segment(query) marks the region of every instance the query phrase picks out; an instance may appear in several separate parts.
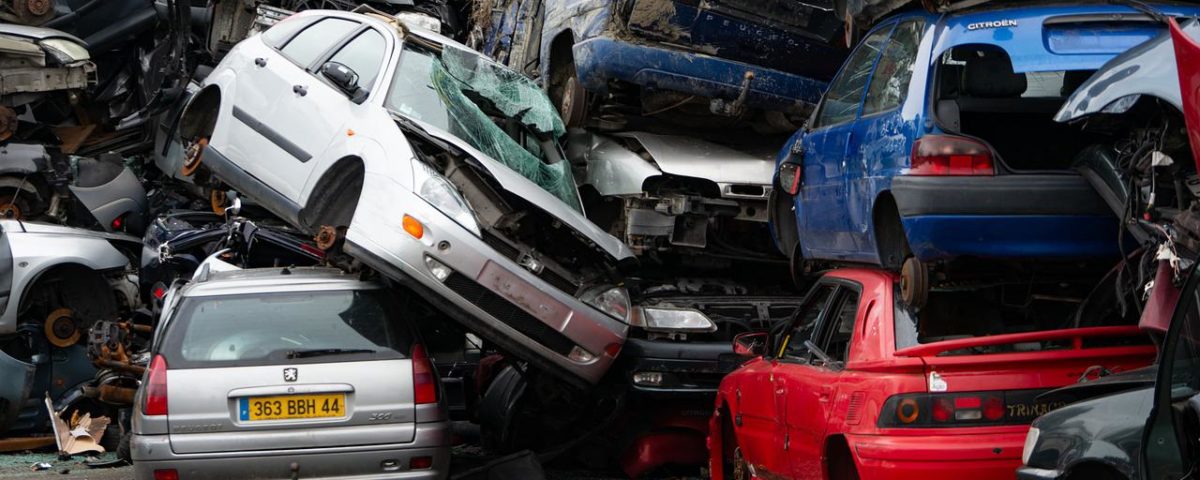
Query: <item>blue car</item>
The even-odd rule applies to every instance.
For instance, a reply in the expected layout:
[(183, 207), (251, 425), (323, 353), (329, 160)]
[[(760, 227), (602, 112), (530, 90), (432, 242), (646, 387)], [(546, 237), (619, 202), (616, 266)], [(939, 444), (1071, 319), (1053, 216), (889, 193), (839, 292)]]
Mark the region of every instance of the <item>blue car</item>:
[(590, 125), (612, 130), (623, 128), (629, 116), (664, 118), (669, 115), (725, 117), (732, 122), (750, 118), (762, 128), (787, 124), (790, 116), (797, 116), (796, 126), (812, 108), (845, 55), (843, 25), (834, 12), (832, 0), (498, 0), (489, 24), (468, 43), (490, 56), (541, 81), (569, 126)]
[[(1118, 255), (1120, 231), (1115, 216), (1090, 185), (1072, 167), (1080, 151), (1097, 140), (1077, 125), (1056, 123), (1053, 117), (1068, 95), (1112, 57), (1162, 32), (1164, 27), (1130, 7), (1105, 4), (1026, 6), (992, 7), (941, 14), (918, 12), (896, 15), (876, 25), (854, 49), (831, 84), (805, 128), (796, 133), (778, 155), (777, 183), (770, 209), (777, 245), (790, 258), (797, 277), (819, 264), (867, 263), (901, 270), (906, 296), (918, 305), (929, 286), (930, 270), (958, 259), (1026, 261), (1099, 259)], [(1200, 8), (1165, 5), (1158, 7), (1172, 15), (1200, 15)]]

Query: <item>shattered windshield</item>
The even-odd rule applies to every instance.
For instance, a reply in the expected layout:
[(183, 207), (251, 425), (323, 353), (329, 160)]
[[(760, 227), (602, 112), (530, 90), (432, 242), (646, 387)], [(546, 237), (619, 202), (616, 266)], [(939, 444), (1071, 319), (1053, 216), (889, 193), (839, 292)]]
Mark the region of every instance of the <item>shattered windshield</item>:
[(550, 164), (538, 138), (555, 141), (565, 133), (565, 126), (551, 103), (538, 86), (523, 76), (474, 53), (446, 46), (439, 54), (414, 45), (405, 45), (400, 61), (385, 102), (387, 108), (399, 114), (433, 125), (466, 141), (475, 148), (534, 182), (578, 211), (582, 210), (569, 164), (565, 160)]

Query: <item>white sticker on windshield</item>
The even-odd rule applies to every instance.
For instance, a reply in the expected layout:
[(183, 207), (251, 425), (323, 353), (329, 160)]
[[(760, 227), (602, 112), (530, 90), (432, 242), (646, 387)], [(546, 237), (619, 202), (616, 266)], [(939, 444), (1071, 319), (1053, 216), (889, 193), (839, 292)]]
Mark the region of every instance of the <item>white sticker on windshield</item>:
[(944, 379), (936, 372), (931, 372), (929, 376), (929, 390), (932, 392), (943, 392), (947, 390), (948, 386)]

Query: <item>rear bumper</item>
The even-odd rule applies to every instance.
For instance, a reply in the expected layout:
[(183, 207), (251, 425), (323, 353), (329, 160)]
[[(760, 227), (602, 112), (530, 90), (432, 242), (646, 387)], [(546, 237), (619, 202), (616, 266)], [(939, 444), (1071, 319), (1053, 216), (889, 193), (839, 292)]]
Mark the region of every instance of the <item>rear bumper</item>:
[[(411, 479), (431, 480), (447, 478), (450, 461), (450, 422), (418, 424), (415, 441), (405, 444), (377, 445), (269, 451), (244, 451), (195, 454), (176, 454), (172, 452), (168, 435), (132, 435), (131, 449), (136, 479), (154, 479), (154, 470), (175, 469), (181, 478), (292, 478), (295, 470), (300, 478)], [(414, 457), (432, 456), (433, 465), (430, 469), (410, 470), (408, 466)]]
[(1015, 471), (1021, 464), (1020, 460), (1026, 432), (1022, 430), (1018, 432), (991, 434), (957, 435), (897, 436), (845, 435), (855, 457), (860, 478), (881, 478), (927, 480), (933, 478), (969, 478), (973, 480), (1012, 479)]
[(575, 43), (573, 50), (577, 72), (584, 89), (595, 92), (606, 92), (609, 81), (615, 79), (646, 87), (680, 92), (710, 98), (734, 99), (738, 97), (746, 72), (752, 72), (754, 76), (746, 103), (753, 107), (775, 110), (816, 104), (825, 88), (827, 83), (806, 77), (726, 59), (667, 47), (633, 43), (602, 36)]
[(1115, 218), (1103, 201), (1083, 178), (1076, 175), (1006, 175), (983, 177), (898, 177), (893, 180), (891, 192), (896, 202), (909, 244), (915, 256), (925, 262), (965, 256), (1023, 259), (1050, 258), (1092, 258), (1113, 256), (1118, 253), (1116, 238), (1120, 231)]

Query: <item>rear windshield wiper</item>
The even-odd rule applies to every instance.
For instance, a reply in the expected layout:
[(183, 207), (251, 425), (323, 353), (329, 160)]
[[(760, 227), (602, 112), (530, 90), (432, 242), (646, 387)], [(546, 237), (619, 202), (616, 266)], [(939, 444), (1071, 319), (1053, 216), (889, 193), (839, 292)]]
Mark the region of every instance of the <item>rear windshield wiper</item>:
[(288, 359), (318, 357), (322, 356), (352, 354), (369, 353), (375, 353), (375, 350), (367, 349), (351, 349), (329, 348), (327, 349), (293, 350), (288, 352), (286, 356)]

